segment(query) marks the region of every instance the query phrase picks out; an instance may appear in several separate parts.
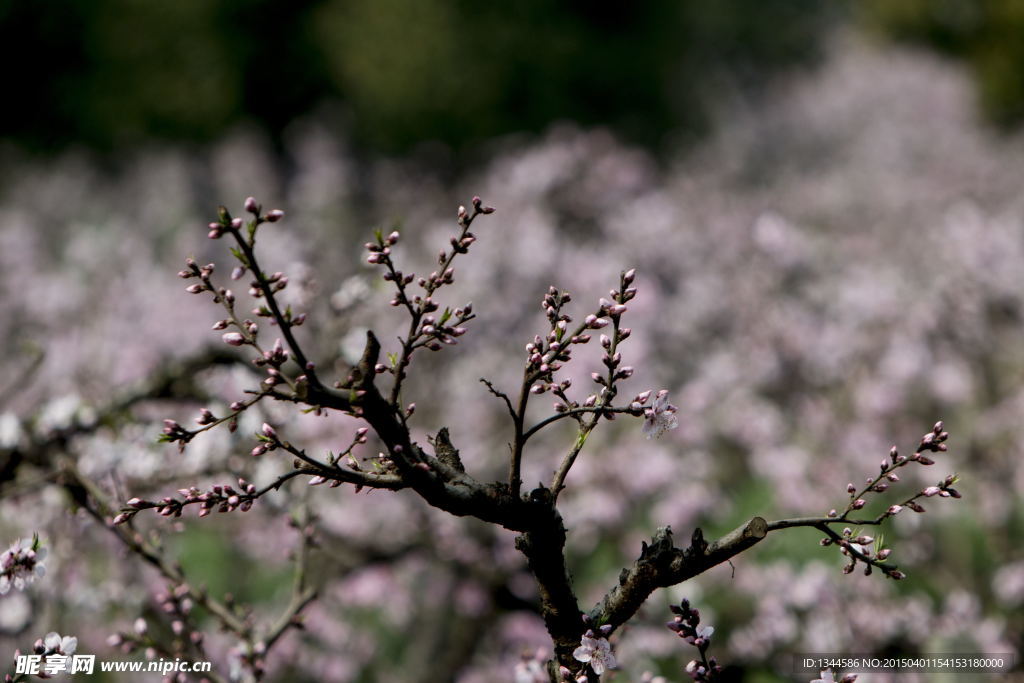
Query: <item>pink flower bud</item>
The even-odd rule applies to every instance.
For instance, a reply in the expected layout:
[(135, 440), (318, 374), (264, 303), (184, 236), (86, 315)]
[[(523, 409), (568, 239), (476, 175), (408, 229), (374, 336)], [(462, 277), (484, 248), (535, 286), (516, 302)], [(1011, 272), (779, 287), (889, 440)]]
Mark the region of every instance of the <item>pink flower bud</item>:
[(263, 423), (261, 427), (261, 431), (262, 435), (269, 438), (276, 439), (277, 437), (277, 432), (272, 426), (267, 423)]
[(227, 344), (233, 346), (240, 346), (245, 343), (245, 339), (242, 334), (235, 332), (230, 332), (222, 335), (222, 340)]
[(265, 217), (268, 222), (276, 222), (284, 217), (284, 211), (277, 209), (275, 209), (268, 212)]
[(258, 214), (258, 207), (256, 201), (254, 197), (250, 196), (251, 197), (247, 197), (244, 203), (244, 209), (248, 212), (254, 214)]

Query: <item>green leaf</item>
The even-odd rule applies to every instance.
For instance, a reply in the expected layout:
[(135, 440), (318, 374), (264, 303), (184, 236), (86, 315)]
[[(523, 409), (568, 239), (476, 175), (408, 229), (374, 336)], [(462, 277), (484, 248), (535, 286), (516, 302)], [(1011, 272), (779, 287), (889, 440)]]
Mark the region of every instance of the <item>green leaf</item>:
[(231, 247), (230, 250), (232, 254), (244, 267), (249, 268), (250, 266), (243, 252), (239, 248), (235, 247)]

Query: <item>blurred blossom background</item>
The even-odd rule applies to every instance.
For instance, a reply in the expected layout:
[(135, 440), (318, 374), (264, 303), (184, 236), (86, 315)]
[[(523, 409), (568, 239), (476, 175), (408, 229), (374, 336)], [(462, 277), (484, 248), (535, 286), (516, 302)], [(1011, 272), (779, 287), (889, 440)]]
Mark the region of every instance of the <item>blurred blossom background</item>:
[[(221, 343), (209, 299), (187, 295), (176, 274), (187, 255), (230, 272), (225, 244), (205, 238), (220, 203), (238, 213), (247, 194), (288, 215), (261, 233), (264, 266), (290, 275), (286, 299), (310, 315), (299, 336), (323, 369), (356, 361), (369, 328), (391, 349), (406, 324), (360, 247), (377, 227), (403, 231), (394, 255), (405, 272), (427, 273), (455, 228), (455, 209), (477, 193), (499, 210), (474, 226), (478, 239), (441, 303), (455, 307), (472, 299), (478, 318), (457, 347), (417, 359), (406, 394), (418, 404), (413, 422), (419, 442), (447, 425), (469, 471), (485, 481), (503, 477), (510, 427), (504, 407), (477, 381), (483, 376), (511, 392), (520, 379), (524, 344), (546, 328), (539, 302), (550, 284), (571, 291), (580, 317), (633, 266), (640, 292), (624, 319), (634, 333), (620, 350), (637, 372), (622, 391), (669, 388), (681, 428), (647, 442), (636, 420), (616, 420), (591, 437), (563, 496), (571, 568), (585, 609), (599, 599), (658, 526), (715, 537), (755, 514), (774, 520), (845, 507), (847, 484), (872, 476), (893, 443), (907, 453), (940, 417), (951, 433), (949, 453), (895, 485), (909, 493), (958, 471), (963, 500), (926, 500), (927, 514), (904, 511), (882, 530), (908, 580), (842, 574), (843, 558), (808, 529), (779, 532), (728, 564), (654, 596), (613, 642), (621, 667), (609, 680), (638, 681), (646, 671), (680, 682), (693, 650), (664, 627), (668, 604), (688, 596), (716, 629), (712, 649), (737, 681), (792, 681), (792, 653), (1007, 653), (1019, 658), (1024, 630), (1024, 209), (1023, 13), (1013, 0), (882, 0), (853, 4), (798, 0), (622, 3), (592, 2), (489, 4), (455, 0), (181, 0), (170, 3), (100, 0), (90, 3), (0, 3), (6, 106), (0, 108), (0, 378), (0, 547), (37, 532), (49, 550), (45, 577), (0, 597), (0, 666), (49, 630), (79, 636), (78, 651), (117, 658), (106, 638), (142, 617), (161, 627), (154, 596), (165, 584), (73, 503), (45, 462), (17, 463), (10, 454), (50, 438), (48, 457), (66, 456), (120, 500), (243, 477), (262, 485), (291, 467), (285, 456), (246, 456), (264, 418), (311, 452), (345, 448), (354, 421), (294, 415), (283, 405), (246, 413), (237, 435), (216, 431), (178, 451), (155, 442), (163, 417), (191, 423), (202, 406), (221, 411), (255, 381), (244, 367), (216, 366), (187, 378), (203, 401), (151, 401), (110, 412), (107, 407), (171, 363)], [(537, 591), (509, 532), (441, 514), (411, 495), (291, 485), (246, 513), (176, 521), (139, 516), (194, 582), (252, 605), (258, 621), (269, 621), (287, 599), (294, 534), (285, 517), (302, 503), (320, 518), (315, 583), (322, 597), (307, 609), (306, 630), (288, 634), (268, 659), (267, 680), (418, 683), (511, 681), (521, 654), (551, 645), (535, 609)], [(572, 433), (555, 428), (523, 463), (526, 484), (548, 479)], [(600, 358), (595, 344), (564, 369), (581, 401)], [(208, 652), (226, 677), (234, 642), (207, 619)], [(538, 420), (552, 411), (544, 395), (533, 402)]]

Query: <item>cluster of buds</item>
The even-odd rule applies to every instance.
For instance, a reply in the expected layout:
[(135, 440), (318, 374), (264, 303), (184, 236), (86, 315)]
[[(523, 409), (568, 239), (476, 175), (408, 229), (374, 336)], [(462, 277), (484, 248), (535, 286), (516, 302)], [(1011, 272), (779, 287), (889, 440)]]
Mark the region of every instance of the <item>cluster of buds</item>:
[(178, 277), (185, 279), (199, 278), (199, 282), (190, 285), (185, 288), (187, 292), (193, 294), (198, 294), (208, 291), (216, 291), (211, 279), (213, 273), (215, 269), (215, 264), (211, 263), (200, 267), (194, 259), (188, 258), (186, 261), (186, 268), (178, 272)]
[(690, 661), (685, 668), (686, 673), (695, 681), (714, 681), (719, 680), (723, 670), (714, 657), (708, 657), (706, 653), (710, 645), (714, 629), (710, 626), (700, 626), (700, 614), (698, 609), (692, 608), (688, 599), (683, 599), (679, 606), (673, 605), (669, 607), (676, 617), (665, 625), (684, 640), (698, 649), (700, 659)]
[[(608, 407), (616, 392), (614, 383), (632, 376), (634, 368), (621, 365), (621, 357), (616, 346), (630, 335), (631, 329), (618, 327), (621, 315), (626, 312), (625, 302), (633, 298), (637, 292), (631, 285), (635, 277), (635, 269), (620, 274), (620, 288), (609, 292), (613, 300), (601, 299), (596, 313), (588, 314), (580, 324), (570, 331), (571, 317), (562, 310), (571, 300), (571, 294), (551, 286), (540, 303), (551, 328), (546, 337), (536, 336), (526, 347), (527, 357), (526, 376), (531, 381), (531, 393), (540, 394), (550, 391), (560, 400), (554, 404), (556, 412), (565, 413), (582, 408), (593, 408), (599, 405)], [(569, 399), (565, 393), (571, 384), (568, 379), (557, 383), (552, 375), (571, 359), (571, 346), (589, 343), (593, 332), (604, 328), (612, 326), (611, 336), (600, 334), (603, 351), (602, 360), (608, 371), (604, 374), (595, 372), (590, 376), (601, 388), (598, 393), (590, 396), (581, 404)], [(614, 412), (604, 412), (606, 419), (614, 419)]]
[[(226, 233), (237, 235), (245, 223), (242, 218), (232, 218), (226, 208), (222, 206), (218, 211), (219, 220), (215, 222), (210, 222), (208, 226), (209, 230), (208, 237), (212, 239), (219, 239)], [(244, 210), (254, 216), (250, 223), (250, 234), (255, 231), (257, 225), (267, 222), (274, 223), (284, 217), (284, 212), (278, 209), (271, 210), (264, 215), (261, 207), (252, 196), (246, 198), (244, 205)]]
[[(287, 276), (278, 271), (273, 273), (265, 278), (265, 284), (273, 294), (283, 290), (287, 287), (289, 280)], [(263, 283), (255, 279), (250, 282), (250, 286), (248, 292), (253, 298), (261, 298), (264, 294)], [(262, 308), (254, 309), (255, 313), (263, 317), (268, 317), (272, 314), (268, 309)]]
[[(923, 453), (927, 451), (944, 453), (947, 449), (948, 432), (944, 429), (943, 421), (938, 421), (930, 432), (924, 435), (916, 451), (908, 457), (899, 453), (896, 445), (891, 448), (887, 459), (881, 461), (878, 475), (866, 478), (866, 486), (859, 489), (852, 483), (848, 483), (847, 490), (851, 500), (841, 517), (836, 510), (831, 510), (828, 516), (844, 518), (852, 511), (862, 509), (867, 505), (867, 495), (884, 493), (889, 490), (891, 483), (899, 482), (900, 478), (896, 470), (912, 463), (916, 463), (927, 466), (933, 465), (935, 461)], [(903, 503), (891, 506), (884, 515), (889, 516), (897, 514), (905, 506), (923, 513), (911, 504), (920, 494)], [(953, 497), (960, 497), (957, 492)], [(947, 485), (955, 481), (955, 477)]]
[[(931, 432), (927, 433), (923, 436), (915, 454), (919, 463), (924, 456), (920, 455), (923, 451), (937, 452), (944, 452), (949, 449), (945, 443), (950, 435), (945, 431), (943, 422), (940, 420), (934, 426)], [(923, 462), (920, 464), (933, 464), (933, 462)]]
[(199, 517), (206, 517), (215, 508), (220, 512), (231, 512), (239, 509), (244, 512), (250, 510), (259, 493), (254, 485), (240, 478), (238, 482), (239, 491), (229, 484), (212, 485), (208, 490), (202, 491), (195, 487), (179, 489), (178, 493), (182, 498), (164, 497), (157, 501), (146, 500), (136, 497), (130, 499), (112, 521), (113, 526), (126, 523), (142, 510), (155, 509), (158, 514), (165, 517), (180, 517), (185, 507), (189, 505), (199, 505)]
[[(276, 209), (263, 216), (254, 198), (250, 197), (245, 202), (246, 210), (255, 216), (249, 223), (248, 242), (239, 231), (243, 224), (242, 218), (231, 218), (225, 207), (220, 207), (220, 221), (210, 224), (211, 237), (219, 238), (224, 232), (229, 232), (236, 240), (241, 248), (231, 250), (241, 264), (232, 269), (231, 280), (240, 280), (250, 269), (255, 276), (249, 284), (249, 293), (253, 298), (270, 297), (287, 287), (288, 279), (282, 272), (276, 272), (268, 276), (259, 271), (254, 262), (250, 262), (254, 237), (258, 225), (264, 222), (274, 222), (283, 217), (283, 212)], [(232, 327), (236, 330), (223, 332), (222, 341), (231, 346), (256, 345), (259, 326), (253, 319), (239, 320), (235, 313), (235, 294), (229, 289), (216, 287), (211, 279), (215, 265), (209, 264), (200, 268), (191, 258), (186, 263), (186, 269), (179, 272), (179, 277), (187, 278), (199, 277), (200, 283), (189, 286), (186, 290), (192, 293), (213, 292), (215, 303), (223, 304), (229, 316), (214, 323), (213, 330), (222, 331)], [(270, 305), (261, 305), (251, 311), (256, 317), (271, 318), (271, 324), (281, 324), (289, 327), (302, 325), (306, 318), (305, 314), (294, 315), (289, 307), (283, 312), (279, 312), (274, 301), (269, 301)]]
[(602, 361), (607, 370), (606, 374), (592, 373), (591, 377), (595, 383), (602, 387), (601, 392), (601, 404), (609, 404), (616, 394), (616, 381), (627, 379), (633, 375), (632, 366), (623, 366), (621, 355), (618, 350), (618, 345), (631, 335), (631, 328), (620, 327), (621, 317), (627, 310), (626, 303), (636, 296), (637, 291), (633, 284), (635, 277), (635, 268), (621, 273), (619, 288), (610, 291), (611, 300), (601, 298), (599, 302), (599, 320), (611, 320), (611, 334), (600, 334), (600, 342), (603, 350)]
[(184, 655), (188, 644), (195, 647), (201, 647), (204, 637), (201, 631), (188, 628), (193, 605), (189, 587), (185, 584), (169, 586), (154, 597), (160, 609), (167, 617), (173, 640), (170, 648), (164, 647), (151, 634), (148, 622), (142, 616), (136, 619), (130, 631), (121, 631), (113, 634), (107, 638), (107, 643), (110, 647), (117, 648), (126, 654), (140, 650), (144, 650), (147, 659), (154, 659), (158, 654), (171, 657)]
[[(355, 430), (352, 443), (344, 450), (337, 455), (331, 454), (328, 455), (328, 464), (335, 465), (343, 461), (354, 471), (361, 471), (359, 464), (352, 452), (357, 445), (361, 445), (367, 443), (368, 439), (369, 428), (365, 427), (361, 427)], [(416, 408), (413, 402), (410, 406), (413, 411)], [(406, 410), (410, 415), (411, 411)]]
[(850, 574), (856, 569), (857, 561), (862, 561), (865, 565), (864, 575), (871, 575), (874, 566), (879, 567), (885, 575), (892, 579), (899, 580), (904, 579), (906, 575), (894, 567), (883, 564), (889, 557), (893, 551), (889, 548), (883, 547), (880, 538), (877, 543), (875, 537), (865, 534), (854, 535), (854, 531), (848, 527), (843, 529), (841, 536), (836, 540), (829, 538), (824, 539), (820, 542), (824, 547), (835, 543), (843, 555), (849, 558), (849, 562), (843, 568), (843, 574)]
[(19, 539), (0, 555), (0, 595), (6, 594), (12, 587), (18, 590), (22, 590), (36, 578), (41, 578), (45, 573), (43, 562), (47, 554), (47, 549), (41, 546), (38, 534), (31, 538)]
[(525, 347), (527, 357), (526, 374), (533, 382), (530, 391), (535, 394), (540, 394), (550, 391), (561, 400), (555, 404), (555, 409), (561, 413), (575, 406), (564, 393), (572, 384), (568, 379), (556, 383), (553, 374), (572, 358), (572, 346), (589, 342), (592, 336), (585, 331), (589, 329), (597, 329), (597, 323), (592, 324), (586, 323), (571, 332), (568, 326), (573, 320), (562, 308), (572, 300), (570, 292), (559, 290), (552, 285), (543, 298), (541, 304), (550, 325), (549, 331), (544, 338), (537, 334)]
[(157, 441), (164, 443), (177, 443), (179, 452), (183, 451), (185, 446), (195, 435), (198, 431), (189, 430), (173, 419), (165, 419), (163, 422), (163, 429)]
[[(866, 506), (871, 495), (887, 493), (893, 484), (901, 480), (896, 470), (914, 463), (929, 466), (936, 462), (924, 453), (946, 452), (949, 435), (942, 421), (937, 421), (930, 432), (923, 436), (916, 451), (909, 456), (901, 455), (895, 445), (891, 448), (888, 457), (880, 462), (878, 474), (867, 478), (864, 486), (859, 488), (853, 483), (848, 484), (847, 489), (850, 499), (846, 508), (841, 514), (834, 508), (827, 513), (829, 518), (846, 521), (852, 512), (861, 510)], [(899, 579), (905, 578), (905, 574), (885, 562), (892, 550), (880, 547), (873, 556), (869, 546), (874, 539), (869, 536), (859, 535), (855, 537), (848, 527), (841, 536), (833, 534), (821, 540), (823, 547), (835, 543), (850, 560), (844, 567), (844, 573), (853, 573), (858, 560), (865, 564), (865, 574), (870, 574), (873, 566), (879, 568), (888, 578)], [(874, 519), (864, 523), (877, 524), (908, 509), (918, 513), (925, 513), (925, 508), (918, 501), (923, 498), (929, 498), (934, 496), (960, 498), (961, 494), (953, 486), (957, 481), (956, 475), (949, 475), (936, 485), (927, 487), (904, 500), (890, 505)]]
[[(453, 310), (446, 308), (442, 313), (435, 315), (442, 308), (433, 296), (439, 288), (454, 282), (455, 271), (452, 264), (457, 254), (465, 253), (476, 238), (469, 229), (477, 215), (493, 213), (494, 209), (483, 205), (479, 197), (473, 197), (473, 214), (460, 205), (457, 215), (461, 233), (451, 238), (451, 250), (441, 250), (438, 257), (438, 268), (425, 277), (417, 277), (414, 272), (406, 274), (397, 269), (392, 258), (392, 248), (400, 240), (400, 232), (393, 231), (386, 235), (379, 229), (375, 234), (375, 240), (364, 245), (367, 251), (366, 263), (384, 268), (383, 279), (394, 284), (396, 292), (389, 304), (396, 307), (404, 306), (412, 318), (409, 336), (401, 340), (403, 347), (401, 353), (393, 356), (389, 365), (379, 364), (374, 368), (377, 373), (390, 372), (395, 376), (393, 399), (397, 397), (412, 355), (417, 349), (424, 348), (433, 351), (440, 351), (444, 345), (455, 345), (466, 329), (463, 325), (474, 317), (471, 303)], [(416, 295), (408, 290), (413, 281), (424, 291)]]
[(207, 408), (201, 408), (195, 421), (199, 428), (194, 430), (187, 429), (173, 419), (167, 419), (163, 421), (164, 426), (159, 438), (160, 442), (178, 443), (180, 451), (189, 442), (200, 433), (227, 422), (229, 431), (233, 433), (237, 430), (239, 414), (245, 410), (260, 397), (246, 401), (235, 401), (230, 404), (230, 413), (220, 418)]
[[(333, 467), (339, 467), (343, 464), (353, 471), (361, 472), (365, 470), (360, 464), (353, 453), (354, 447), (367, 443), (369, 428), (361, 427), (355, 431), (353, 439), (349, 446), (337, 454), (328, 453), (327, 460), (327, 465)], [(387, 471), (392, 471), (394, 467), (393, 462), (383, 453), (379, 453), (377, 457), (370, 460), (373, 472), (380, 473)], [(326, 483), (331, 488), (336, 488), (342, 484), (343, 480), (324, 475), (313, 475), (308, 481), (309, 486), (318, 486)], [(414, 402), (406, 411), (407, 415), (411, 415), (415, 408)], [(356, 493), (362, 489), (362, 485), (356, 485)]]
[[(390, 259), (391, 249), (400, 239), (400, 234), (396, 229), (386, 236), (380, 231), (375, 232), (376, 242), (367, 242), (364, 246), (368, 252), (366, 260), (368, 264), (375, 265), (394, 266)], [(400, 282), (404, 285), (411, 283), (415, 278), (415, 274), (404, 275), (399, 271), (395, 271), (390, 268), (383, 278), (387, 281), (393, 281)]]
[(289, 351), (285, 348), (280, 339), (276, 339), (271, 349), (262, 351), (260, 355), (253, 359), (253, 364), (258, 367), (266, 368), (267, 377), (263, 380), (262, 384), (268, 389), (284, 382), (284, 376), (281, 372), (280, 368), (288, 361), (290, 356)]
[[(223, 304), (232, 311), (236, 298), (234, 294), (230, 289), (215, 286), (212, 280), (212, 276), (215, 270), (215, 264), (210, 263), (200, 267), (193, 258), (187, 258), (186, 263), (186, 268), (178, 272), (178, 276), (183, 279), (199, 278), (199, 282), (186, 287), (187, 292), (193, 294), (200, 294), (206, 292), (212, 292), (214, 303)], [(223, 329), (227, 326), (227, 322), (215, 324), (214, 329)], [(241, 345), (237, 343), (232, 345)]]
[(253, 457), (257, 457), (275, 449), (282, 445), (277, 433), (276, 429), (267, 423), (263, 423), (260, 430), (256, 435), (259, 442), (250, 452)]
[(429, 314), (423, 316), (417, 335), (423, 339), (418, 343), (433, 351), (441, 351), (442, 344), (453, 345), (457, 344), (456, 338), (462, 336), (467, 331), (463, 324), (474, 317), (472, 313), (472, 304), (470, 303), (463, 307), (453, 311), (446, 309), (439, 317)]

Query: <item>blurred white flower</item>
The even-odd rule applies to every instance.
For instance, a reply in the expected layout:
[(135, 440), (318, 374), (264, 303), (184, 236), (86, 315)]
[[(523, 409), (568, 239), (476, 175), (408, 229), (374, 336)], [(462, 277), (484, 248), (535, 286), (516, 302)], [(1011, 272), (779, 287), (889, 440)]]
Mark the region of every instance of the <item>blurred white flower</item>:
[(77, 638), (70, 636), (61, 636), (56, 632), (50, 632), (44, 637), (43, 642), (48, 651), (65, 655), (72, 655), (75, 651), (77, 647)]
[(545, 667), (546, 652), (542, 649), (530, 655), (524, 655), (523, 659), (515, 665), (515, 683), (547, 683), (550, 679)]
[(45, 575), (45, 569), (43, 562), (47, 554), (46, 548), (39, 547), (38, 538), (25, 538), (17, 541), (0, 555), (0, 595), (6, 594), (12, 586), (18, 590), (22, 590), (36, 578)]

